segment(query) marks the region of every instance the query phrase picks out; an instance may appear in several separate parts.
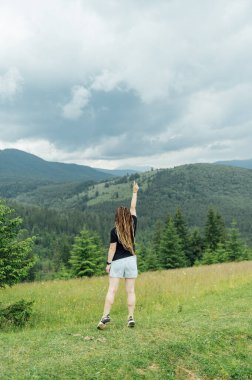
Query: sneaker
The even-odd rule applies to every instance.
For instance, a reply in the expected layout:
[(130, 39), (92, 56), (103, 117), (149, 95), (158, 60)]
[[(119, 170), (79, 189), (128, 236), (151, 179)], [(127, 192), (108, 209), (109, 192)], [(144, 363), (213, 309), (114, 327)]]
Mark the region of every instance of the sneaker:
[(134, 327), (135, 326), (135, 322), (132, 316), (131, 315), (128, 319), (128, 327)]
[(108, 313), (106, 316), (105, 314), (104, 318), (103, 316), (99, 323), (97, 327), (97, 328), (101, 330), (105, 329), (107, 324), (111, 321), (110, 316)]

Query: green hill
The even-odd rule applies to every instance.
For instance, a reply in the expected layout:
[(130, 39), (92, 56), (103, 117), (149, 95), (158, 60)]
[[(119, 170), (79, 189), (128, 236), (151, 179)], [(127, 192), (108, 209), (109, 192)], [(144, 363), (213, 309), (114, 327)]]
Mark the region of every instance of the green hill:
[(55, 182), (68, 182), (92, 180), (99, 180), (113, 177), (114, 175), (110, 173), (105, 173), (87, 166), (72, 164), (68, 164), (56, 162), (48, 162), (34, 155), (15, 149), (6, 149), (1, 151), (0, 152), (0, 179), (2, 183), (6, 181), (9, 183), (14, 183), (10, 180), (20, 181), (22, 179), (33, 181), (41, 180)]
[(111, 324), (103, 331), (99, 331), (96, 327), (102, 313), (104, 301), (108, 286), (108, 277), (78, 279), (19, 284), (4, 290), (0, 290), (1, 301), (5, 306), (23, 298), (28, 301), (35, 300), (33, 314), (26, 327), (19, 330), (10, 328), (5, 331), (0, 332), (1, 380), (54, 379), (89, 380), (98, 379), (103, 380), (150, 379), (163, 380), (216, 379), (248, 380), (252, 378), (251, 346), (252, 340), (251, 307), (252, 261), (154, 272), (143, 273), (136, 279), (136, 304), (135, 315), (136, 325), (134, 329), (129, 329), (126, 324), (127, 318), (127, 304), (124, 282), (120, 284), (111, 313)]
[(90, 227), (99, 231), (106, 242), (106, 229), (113, 221), (114, 211), (116, 207), (122, 204), (130, 206), (131, 191), (133, 180), (137, 180), (140, 186), (138, 197), (138, 213), (140, 220), (140, 235), (145, 235), (145, 239), (151, 238), (153, 227), (157, 219), (165, 219), (168, 214), (174, 212), (176, 208), (180, 207), (185, 215), (190, 227), (202, 226), (205, 221), (207, 210), (210, 206), (216, 207), (224, 215), (228, 226), (234, 217), (237, 221), (242, 234), (251, 244), (252, 240), (252, 170), (212, 164), (193, 164), (180, 166), (170, 169), (160, 169), (99, 182), (100, 183), (56, 184), (48, 183), (40, 186), (31, 191), (24, 192), (11, 198), (19, 203), (50, 208), (57, 208), (60, 212), (64, 209), (83, 213), (83, 219), (96, 224)]
[[(208, 208), (212, 206), (218, 208), (225, 218), (228, 226), (235, 217), (243, 236), (252, 243), (252, 170), (209, 164), (193, 164), (180, 166), (170, 169), (155, 170), (141, 174), (136, 178), (141, 188), (138, 197), (138, 213), (140, 220), (140, 225), (145, 236), (151, 235), (155, 221), (159, 219), (165, 219), (169, 213), (174, 213), (177, 207), (180, 207), (185, 215), (190, 226), (203, 226)], [(66, 202), (80, 208), (91, 210), (101, 216), (111, 215), (111, 220), (116, 206), (123, 204), (129, 205), (131, 196), (132, 176), (130, 180), (122, 179), (110, 181), (107, 185), (102, 183), (96, 184), (83, 193), (71, 198)]]

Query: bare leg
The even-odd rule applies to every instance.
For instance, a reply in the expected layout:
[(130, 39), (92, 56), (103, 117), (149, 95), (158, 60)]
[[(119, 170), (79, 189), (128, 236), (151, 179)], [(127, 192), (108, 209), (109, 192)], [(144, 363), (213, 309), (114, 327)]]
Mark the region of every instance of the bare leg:
[(127, 297), (128, 307), (128, 317), (131, 316), (133, 317), (135, 306), (136, 299), (134, 287), (135, 285), (135, 278), (125, 278), (125, 285), (128, 298)]
[(109, 286), (107, 294), (105, 300), (104, 310), (103, 315), (104, 316), (110, 313), (110, 311), (111, 307), (114, 302), (115, 295), (118, 288), (120, 278), (115, 278), (109, 277)]

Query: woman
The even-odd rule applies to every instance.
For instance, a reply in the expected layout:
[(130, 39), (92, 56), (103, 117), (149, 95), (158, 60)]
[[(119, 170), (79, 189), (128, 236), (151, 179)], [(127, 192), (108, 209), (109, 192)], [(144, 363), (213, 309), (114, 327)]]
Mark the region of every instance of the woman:
[(135, 327), (134, 315), (135, 301), (136, 298), (134, 289), (135, 279), (138, 275), (137, 262), (137, 258), (135, 252), (135, 247), (134, 240), (136, 231), (137, 221), (136, 209), (138, 186), (134, 180), (133, 191), (130, 210), (126, 207), (117, 207), (115, 215), (115, 227), (112, 228), (110, 235), (110, 247), (109, 247), (106, 271), (109, 275), (109, 288), (106, 296), (103, 315), (97, 327), (99, 329), (104, 329), (111, 320), (109, 315), (119, 283), (120, 278), (125, 278), (125, 283), (127, 295), (128, 307), (128, 327)]

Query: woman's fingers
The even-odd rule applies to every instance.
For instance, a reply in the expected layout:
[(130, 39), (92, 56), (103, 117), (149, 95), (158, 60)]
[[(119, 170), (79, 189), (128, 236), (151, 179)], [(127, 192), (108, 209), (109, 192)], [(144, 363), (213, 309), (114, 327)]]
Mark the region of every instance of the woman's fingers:
[(139, 188), (139, 187), (135, 180), (134, 181), (133, 188), (134, 190), (138, 190)]

